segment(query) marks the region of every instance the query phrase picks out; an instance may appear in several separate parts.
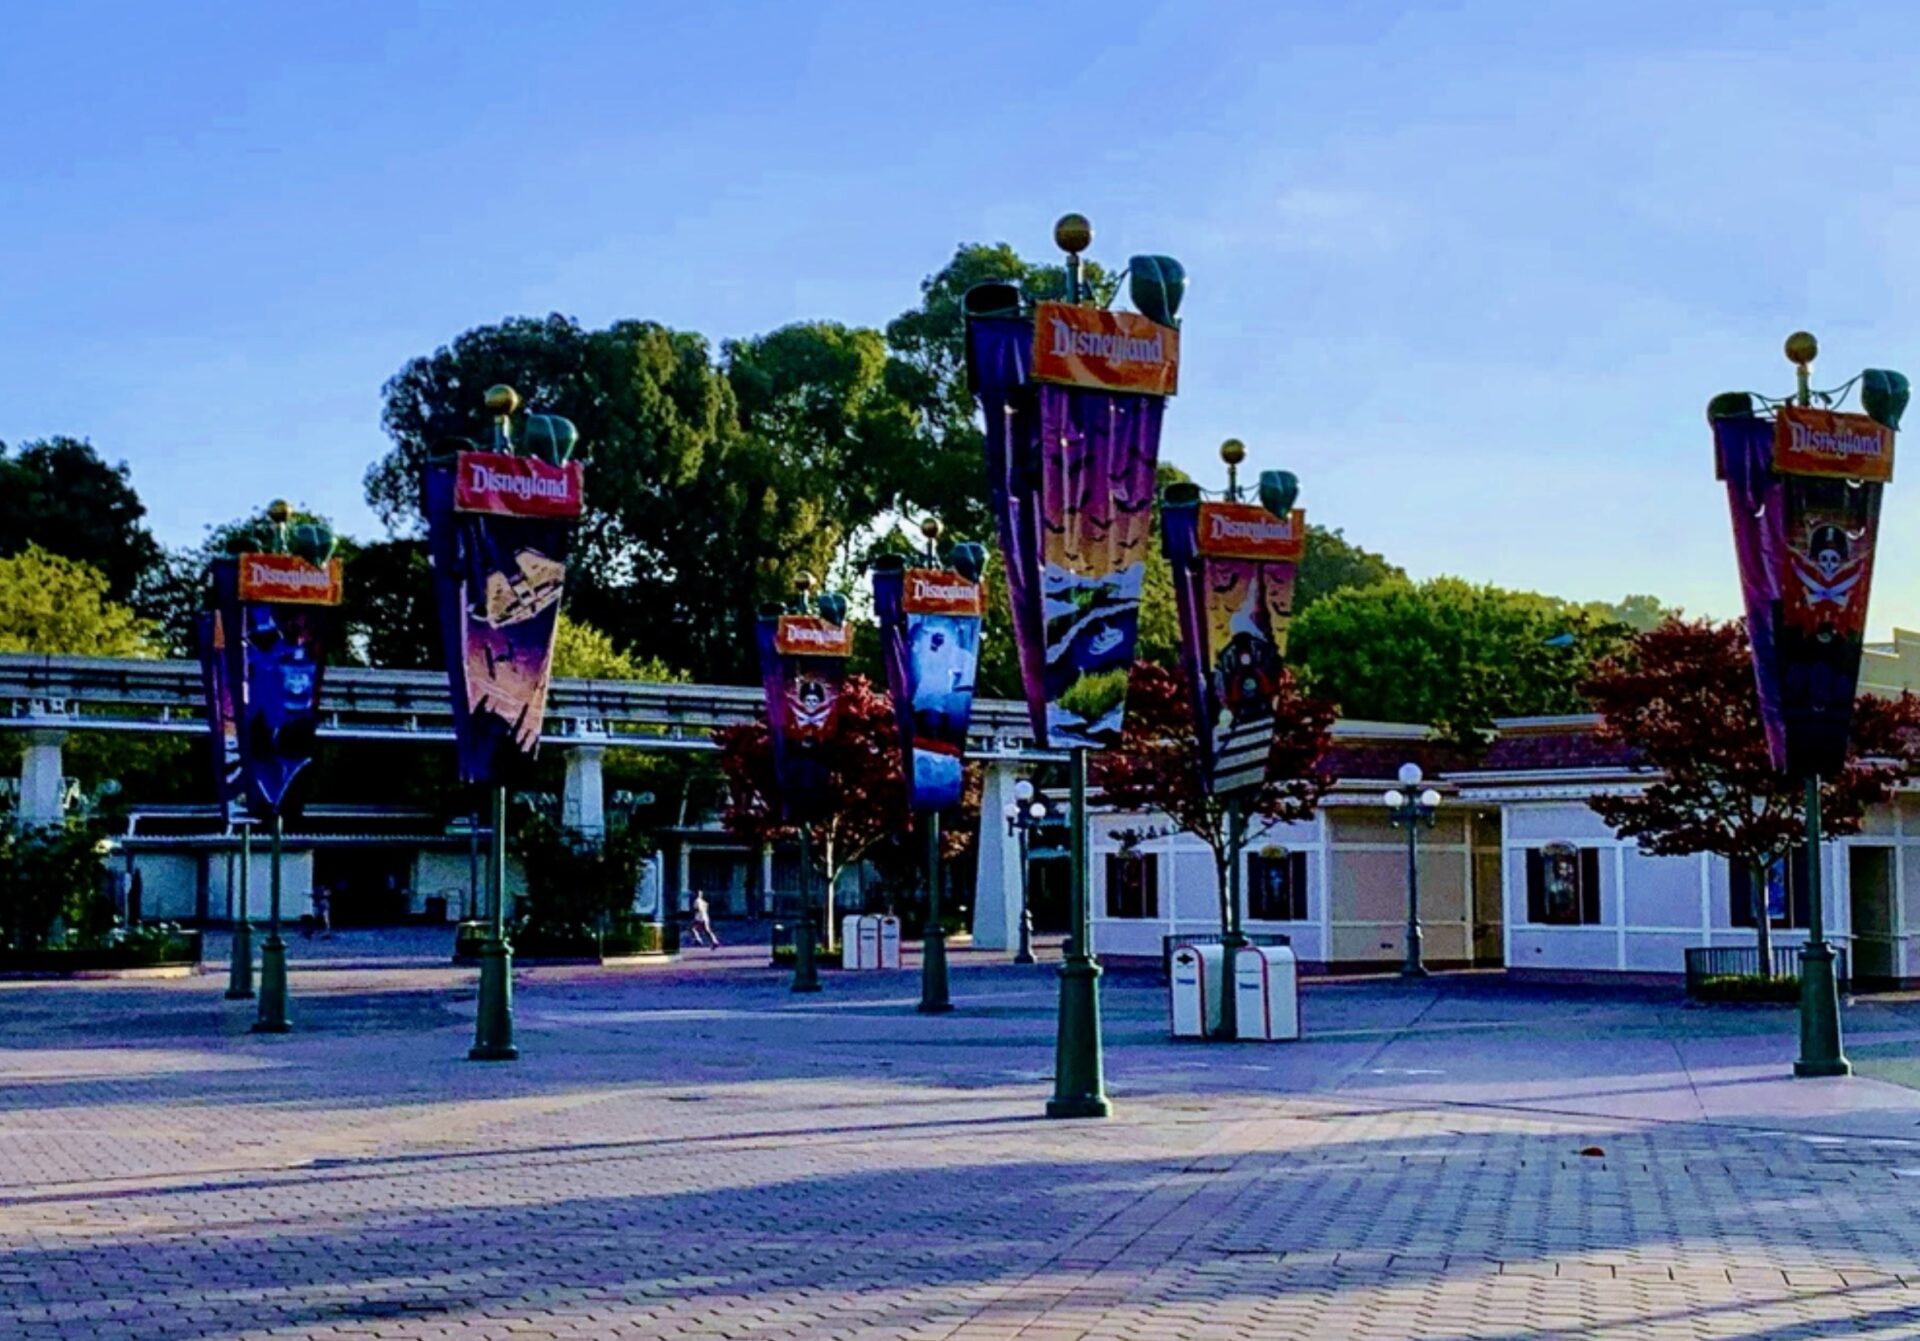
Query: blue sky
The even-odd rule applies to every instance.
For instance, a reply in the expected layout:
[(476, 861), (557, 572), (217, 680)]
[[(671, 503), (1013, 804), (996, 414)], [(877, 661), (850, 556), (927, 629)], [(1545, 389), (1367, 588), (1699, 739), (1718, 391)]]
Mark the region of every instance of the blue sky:
[[(408, 358), (502, 315), (560, 310), (591, 324), (642, 316), (725, 339), (812, 317), (883, 324), (962, 240), (1004, 241), (1041, 256), (1060, 211), (1088, 213), (1100, 258), (1169, 251), (1190, 269), (1181, 392), (1168, 418), (1166, 455), (1205, 473), (1223, 436), (1247, 439), (1256, 464), (1296, 469), (1310, 514), (1422, 575), (1450, 573), (1586, 599), (1648, 590), (1700, 612), (1735, 613), (1732, 551), (1701, 409), (1716, 390), (1790, 388), (1780, 340), (1801, 325), (1821, 336), (1823, 386), (1872, 364), (1920, 372), (1920, 109), (1905, 6), (1507, 2), (1431, 4), (593, 4), (560, 5), (21, 5), (7, 12), (0, 76), (0, 440), (74, 433), (130, 464), (159, 536), (174, 544), (282, 493), (372, 534), (360, 476), (382, 449), (379, 385)], [(1872, 625), (1920, 625), (1920, 462), (1888, 491)]]

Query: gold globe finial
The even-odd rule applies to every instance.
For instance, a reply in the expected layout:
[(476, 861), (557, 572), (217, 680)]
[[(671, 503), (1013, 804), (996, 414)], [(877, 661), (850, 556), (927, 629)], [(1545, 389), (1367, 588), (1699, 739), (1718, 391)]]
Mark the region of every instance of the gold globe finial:
[(1803, 367), (1813, 362), (1819, 352), (1816, 337), (1811, 333), (1803, 330), (1794, 332), (1786, 339), (1784, 347), (1785, 355), (1790, 362)]
[(520, 396), (514, 388), (505, 384), (496, 384), (485, 391), (485, 405), (488, 412), (496, 416), (510, 416), (518, 410), (522, 402)]
[(812, 575), (803, 571), (794, 576), (794, 586), (797, 593), (804, 597), (811, 590), (815, 580)]
[(943, 532), (943, 527), (938, 518), (929, 515), (920, 523), (920, 531), (924, 538), (931, 543), (937, 541)]
[(1228, 438), (1221, 445), (1219, 451), (1220, 459), (1230, 467), (1236, 467), (1245, 461), (1246, 455), (1246, 445), (1237, 438)]
[(1062, 251), (1075, 255), (1085, 251), (1092, 244), (1092, 230), (1090, 221), (1083, 215), (1076, 212), (1070, 212), (1060, 217), (1054, 227), (1054, 241)]
[(271, 502), (267, 510), (268, 519), (275, 525), (286, 525), (292, 520), (293, 510), (291, 505), (286, 499), (276, 499)]

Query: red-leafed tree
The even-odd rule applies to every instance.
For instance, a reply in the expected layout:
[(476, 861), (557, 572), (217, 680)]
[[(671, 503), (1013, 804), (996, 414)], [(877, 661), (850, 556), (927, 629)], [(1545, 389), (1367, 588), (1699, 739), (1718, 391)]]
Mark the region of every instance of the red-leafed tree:
[[(844, 683), (835, 733), (814, 749), (824, 768), (825, 794), (810, 799), (823, 818), (812, 827), (826, 879), (826, 940), (830, 948), (834, 938), (834, 885), (841, 870), (863, 859), (875, 846), (904, 829), (908, 816), (897, 725), (890, 697), (864, 676), (852, 675)], [(793, 835), (797, 828), (781, 819), (770, 736), (764, 721), (720, 729), (716, 734), (729, 800), (722, 820), (729, 832), (750, 843), (770, 842)]]
[[(1765, 871), (1806, 840), (1802, 784), (1774, 770), (1766, 746), (1744, 622), (1668, 619), (1654, 629), (1633, 635), (1620, 653), (1602, 662), (1581, 689), (1603, 719), (1600, 737), (1625, 746), (1650, 779), (1636, 791), (1593, 795), (1588, 805), (1616, 831), (1637, 840), (1641, 851), (1657, 855), (1714, 854), (1749, 870), (1763, 974), (1771, 970), (1771, 944)], [(1920, 700), (1905, 694), (1896, 700), (1862, 696), (1856, 704), (1850, 762), (1837, 776), (1822, 781), (1820, 814), (1825, 837), (1857, 834), (1867, 807), (1884, 800), (1920, 757)]]
[[(1103, 802), (1117, 809), (1166, 814), (1175, 830), (1191, 833), (1209, 847), (1215, 859), (1223, 934), (1229, 929), (1228, 868), (1233, 857), (1226, 802), (1206, 787), (1188, 687), (1182, 675), (1152, 663), (1136, 662), (1130, 674), (1125, 728), (1120, 746), (1092, 757), (1092, 777)], [(1276, 701), (1275, 730), (1266, 783), (1243, 803), (1244, 816), (1278, 822), (1309, 819), (1335, 778), (1325, 764), (1336, 709), (1329, 703), (1304, 694), (1290, 672), (1284, 674)]]

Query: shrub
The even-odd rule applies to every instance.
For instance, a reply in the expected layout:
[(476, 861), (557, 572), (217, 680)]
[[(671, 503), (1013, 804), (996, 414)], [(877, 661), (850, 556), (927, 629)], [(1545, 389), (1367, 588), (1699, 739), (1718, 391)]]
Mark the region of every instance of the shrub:
[(604, 838), (592, 838), (567, 829), (542, 814), (533, 814), (521, 824), (512, 841), (525, 869), (527, 888), (513, 938), (517, 946), (523, 940), (568, 943), (597, 936), (630, 911), (641, 862), (651, 849), (650, 840), (631, 823), (611, 823)]
[(90, 827), (75, 823), (56, 823), (32, 826), (0, 825), (0, 943), (17, 951), (37, 950), (54, 943), (87, 946), (104, 944), (114, 928), (114, 908), (104, 886), (105, 861), (96, 847), (98, 837)]

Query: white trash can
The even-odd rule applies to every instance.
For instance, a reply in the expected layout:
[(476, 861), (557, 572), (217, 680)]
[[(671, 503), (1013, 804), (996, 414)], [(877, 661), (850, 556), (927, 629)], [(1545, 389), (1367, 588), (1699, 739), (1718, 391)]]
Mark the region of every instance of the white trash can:
[(856, 969), (862, 966), (860, 958), (860, 925), (863, 919), (859, 916), (850, 914), (843, 917), (841, 932), (842, 969)]
[(902, 968), (901, 924), (897, 917), (886, 916), (875, 919), (878, 927), (877, 940), (876, 967), (884, 969), (898, 969)]
[(1172, 1033), (1175, 1038), (1204, 1038), (1217, 1031), (1222, 1021), (1224, 994), (1224, 948), (1217, 944), (1179, 944), (1172, 947), (1169, 982)]
[(1238, 952), (1234, 984), (1238, 1037), (1243, 1040), (1294, 1041), (1301, 1038), (1297, 963), (1293, 950), (1284, 946), (1271, 947), (1247, 946)]

